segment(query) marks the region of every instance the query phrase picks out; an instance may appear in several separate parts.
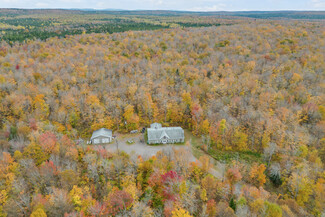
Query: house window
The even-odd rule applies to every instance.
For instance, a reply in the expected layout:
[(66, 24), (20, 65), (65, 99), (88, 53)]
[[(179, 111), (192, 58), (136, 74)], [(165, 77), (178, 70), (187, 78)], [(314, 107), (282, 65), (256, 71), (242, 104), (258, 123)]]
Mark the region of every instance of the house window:
[(96, 144), (100, 143), (100, 139), (94, 139), (94, 144)]

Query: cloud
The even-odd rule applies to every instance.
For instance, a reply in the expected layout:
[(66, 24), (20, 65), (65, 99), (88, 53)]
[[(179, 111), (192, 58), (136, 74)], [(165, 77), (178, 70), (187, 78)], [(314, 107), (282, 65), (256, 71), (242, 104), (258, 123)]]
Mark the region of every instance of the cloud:
[(221, 11), (226, 9), (226, 4), (222, 3), (218, 3), (220, 4), (216, 4), (211, 6), (195, 7), (188, 9), (190, 11), (200, 11), (204, 12), (215, 11)]
[(35, 7), (40, 8), (48, 8), (51, 6), (47, 3), (43, 2), (37, 2), (35, 5)]
[(97, 2), (96, 5), (95, 9), (105, 9), (107, 6), (105, 2)]
[(325, 0), (251, 0), (0, 0), (0, 8), (90, 8), (103, 9), (107, 8), (116, 9), (125, 9), (134, 10), (138, 9), (151, 10), (178, 10), (201, 11), (224, 11), (229, 10), (233, 11), (252, 10), (325, 10)]
[[(2, 3), (15, 3), (19, 2), (19, 0), (0, 0), (0, 4), (1, 2), (2, 1), (4, 2)], [(0, 7), (1, 9), (1, 5)]]
[(312, 0), (312, 5), (315, 9), (324, 10), (325, 8), (325, 0)]
[(67, 3), (81, 3), (81, 0), (59, 0), (60, 2)]

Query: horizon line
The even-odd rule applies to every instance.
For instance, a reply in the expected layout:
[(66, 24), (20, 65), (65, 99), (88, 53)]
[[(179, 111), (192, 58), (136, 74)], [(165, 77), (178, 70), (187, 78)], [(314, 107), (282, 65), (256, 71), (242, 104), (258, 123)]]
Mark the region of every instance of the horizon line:
[(0, 7), (0, 10), (7, 9), (28, 10), (84, 10), (105, 11), (116, 11), (114, 12), (123, 11), (164, 11), (169, 12), (167, 11), (174, 12), (196, 12), (200, 13), (205, 12), (203, 13), (223, 12), (325, 12), (325, 10), (320, 10), (314, 9), (316, 10), (310, 9), (306, 10), (292, 9), (271, 10), (229, 10), (211, 11), (207, 11), (201, 10), (203, 11), (191, 10), (187, 10), (167, 9), (126, 9), (106, 8), (30, 8), (4, 7)]

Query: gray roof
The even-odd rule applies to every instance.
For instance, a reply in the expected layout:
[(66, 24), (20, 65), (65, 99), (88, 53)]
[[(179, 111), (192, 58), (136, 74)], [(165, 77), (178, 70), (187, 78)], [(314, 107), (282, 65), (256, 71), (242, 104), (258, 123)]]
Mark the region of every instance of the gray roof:
[(91, 140), (95, 138), (100, 136), (107, 137), (112, 137), (112, 130), (107, 129), (105, 128), (101, 128), (101, 129), (94, 131), (92, 135)]
[(156, 128), (158, 129), (153, 128), (149, 128), (147, 129), (148, 135), (148, 140), (160, 140), (163, 136), (167, 136), (170, 139), (180, 139), (184, 138), (184, 130), (180, 127), (164, 127), (160, 128)]
[(162, 128), (162, 125), (159, 123), (152, 123), (150, 126), (150, 128)]

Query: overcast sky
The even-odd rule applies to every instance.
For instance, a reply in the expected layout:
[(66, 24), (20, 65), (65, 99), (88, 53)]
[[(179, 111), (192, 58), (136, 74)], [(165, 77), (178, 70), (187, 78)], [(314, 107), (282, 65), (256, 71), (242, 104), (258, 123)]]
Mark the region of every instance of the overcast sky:
[(138, 9), (153, 10), (179, 10), (202, 11), (232, 11), (255, 10), (325, 10), (325, 0), (0, 0), (0, 8), (83, 8), (106, 9), (123, 9), (134, 10)]

